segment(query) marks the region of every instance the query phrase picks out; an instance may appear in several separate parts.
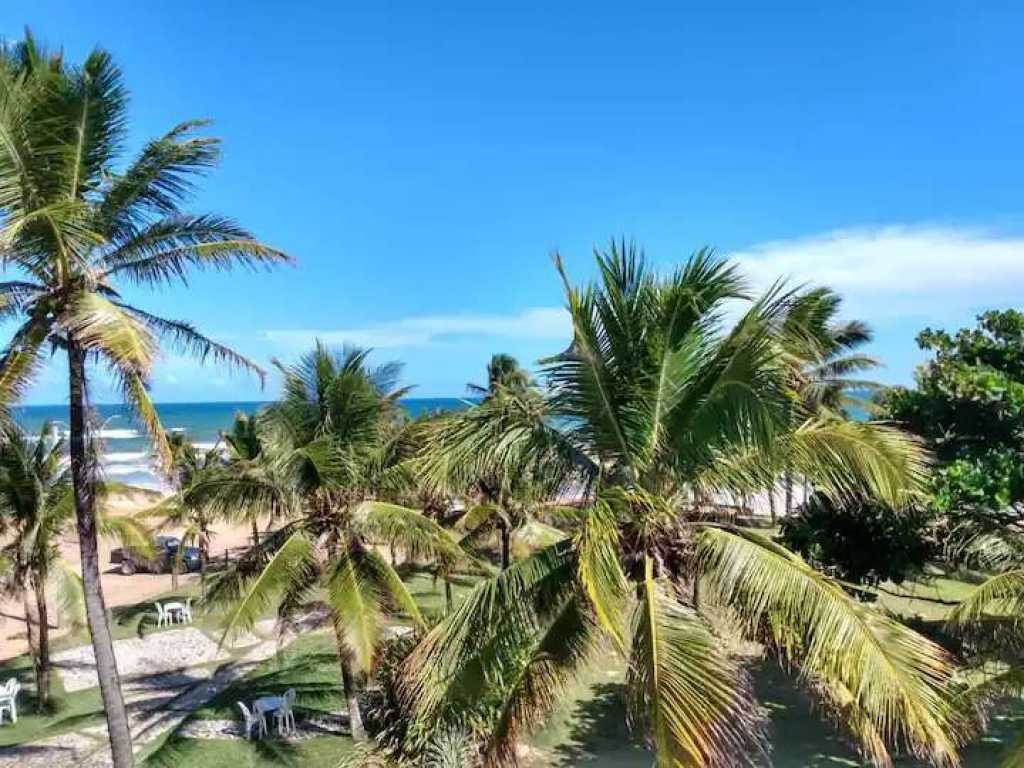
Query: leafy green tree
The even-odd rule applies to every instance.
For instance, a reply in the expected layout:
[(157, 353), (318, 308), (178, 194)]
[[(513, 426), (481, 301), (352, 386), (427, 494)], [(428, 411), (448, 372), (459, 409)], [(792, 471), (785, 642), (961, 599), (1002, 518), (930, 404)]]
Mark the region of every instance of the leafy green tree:
[(415, 755), (438, 730), (484, 720), (488, 737), (479, 745), (485, 764), (513, 764), (518, 736), (542, 722), (570, 681), (609, 642), (627, 663), (630, 718), (653, 745), (658, 766), (718, 766), (744, 762), (757, 738), (757, 712), (747, 671), (710, 627), (708, 616), (724, 606), (740, 619), (741, 631), (797, 665), (856, 738), (866, 756), (877, 765), (888, 765), (893, 746), (938, 765), (956, 764), (957, 726), (947, 694), (952, 664), (945, 650), (857, 600), (791, 552), (748, 530), (695, 523), (689, 517), (701, 496), (771, 480), (783, 455), (796, 472), (836, 499), (866, 495), (901, 507), (923, 481), (923, 459), (915, 442), (889, 426), (808, 413), (794, 428), (793, 365), (786, 319), (796, 295), (778, 286), (756, 299), (732, 328), (722, 324), (725, 303), (749, 298), (737, 269), (701, 250), (669, 276), (656, 276), (633, 246), (617, 245), (598, 257), (599, 282), (575, 289), (562, 272), (574, 331), (570, 349), (546, 362), (547, 395), (543, 407), (527, 418), (505, 409), (466, 433), (439, 464), (523, 467), (590, 490), (574, 533), (484, 582), (420, 643), (405, 665), (405, 699), (412, 722), (404, 748)]
[(977, 327), (961, 329), (954, 335), (926, 328), (917, 338), (920, 347), (932, 353), (932, 359), (917, 369), (914, 388), (891, 388), (880, 399), (884, 414), (924, 438), (939, 462), (933, 481), (934, 509), (949, 518), (955, 543), (969, 545), (976, 537), (1009, 536), (1017, 539), (1024, 530), (1024, 341), (1024, 314), (1015, 310), (986, 312), (978, 317)]
[(837, 503), (823, 494), (814, 493), (793, 515), (782, 522), (780, 537), (784, 545), (815, 565), (834, 568), (837, 576), (845, 582), (876, 585), (887, 580), (898, 584), (922, 571), (926, 563), (937, 554), (934, 538), (928, 535), (929, 516), (919, 508), (896, 510), (869, 500), (851, 500)]
[(128, 93), (120, 70), (106, 51), (95, 49), (77, 66), (48, 54), (27, 33), (25, 42), (4, 49), (0, 62), (0, 230), (5, 266), (17, 275), (0, 285), (4, 317), (21, 321), (0, 358), (0, 403), (10, 403), (22, 394), (53, 349), (65, 352), (68, 361), (71, 478), (81, 555), (86, 609), (115, 767), (124, 768), (133, 764), (132, 746), (99, 576), (95, 503), (95, 472), (87, 457), (88, 409), (88, 360), (106, 367), (152, 438), (161, 465), (169, 468), (172, 457), (146, 386), (161, 339), (182, 351), (258, 372), (252, 362), (197, 332), (189, 323), (162, 318), (126, 303), (118, 289), (119, 284), (149, 287), (186, 280), (190, 268), (227, 268), (233, 265), (273, 264), (288, 261), (285, 255), (256, 241), (250, 233), (220, 215), (184, 213), (181, 206), (192, 190), (194, 177), (217, 164), (219, 140), (195, 135), (204, 122), (185, 122), (145, 145), (137, 157), (119, 169), (126, 134)]
[(240, 474), (231, 466), (192, 487), (189, 502), (214, 513), (248, 509), (248, 515), (283, 513), (285, 523), (212, 583), (206, 605), (225, 610), (224, 636), (250, 629), (264, 612), (274, 606), (284, 624), (299, 617), (319, 616), (333, 628), (353, 738), (360, 742), (366, 739), (359, 702), (360, 690), (372, 669), (387, 617), (402, 612), (423, 628), (421, 613), (396, 571), (372, 546), (379, 541), (400, 544), (410, 556), (451, 561), (460, 556), (457, 542), (435, 522), (417, 511), (377, 500), (384, 491), (404, 477), (402, 467), (395, 463), (399, 399), (407, 390), (395, 386), (400, 369), (394, 363), (370, 369), (366, 351), (351, 349), (337, 355), (320, 344), (292, 367), (282, 368), (284, 396), (261, 414), (263, 471)]

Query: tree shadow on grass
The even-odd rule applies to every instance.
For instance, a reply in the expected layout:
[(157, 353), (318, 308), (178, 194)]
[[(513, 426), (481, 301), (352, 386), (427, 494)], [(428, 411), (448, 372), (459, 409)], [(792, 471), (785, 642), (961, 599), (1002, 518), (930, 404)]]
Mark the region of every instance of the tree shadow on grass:
[(625, 686), (621, 683), (606, 682), (592, 685), (589, 696), (577, 701), (566, 717), (568, 725), (567, 733), (559, 736), (559, 743), (550, 750), (553, 766), (573, 766), (583, 764), (597, 768), (649, 768), (652, 761), (652, 754), (635, 740), (625, 724)]

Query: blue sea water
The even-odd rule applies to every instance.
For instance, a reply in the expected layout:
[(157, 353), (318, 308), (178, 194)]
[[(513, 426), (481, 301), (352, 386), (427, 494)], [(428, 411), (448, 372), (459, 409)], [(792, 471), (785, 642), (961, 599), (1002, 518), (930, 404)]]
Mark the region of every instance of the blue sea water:
[[(103, 472), (107, 479), (141, 487), (162, 488), (162, 482), (153, 470), (150, 440), (122, 405), (96, 405), (95, 410), (101, 422), (100, 436), (104, 444)], [(229, 429), (236, 414), (252, 414), (265, 404), (260, 402), (207, 402), (203, 403), (157, 403), (156, 407), (165, 429), (182, 432), (201, 449), (212, 448), (217, 442), (221, 432)], [(14, 413), (21, 426), (31, 434), (39, 431), (45, 422), (50, 421), (65, 429), (68, 421), (67, 405), (34, 405), (15, 407)], [(414, 417), (427, 412), (457, 410), (467, 407), (470, 401), (458, 398), (408, 398), (400, 401), (409, 414)]]

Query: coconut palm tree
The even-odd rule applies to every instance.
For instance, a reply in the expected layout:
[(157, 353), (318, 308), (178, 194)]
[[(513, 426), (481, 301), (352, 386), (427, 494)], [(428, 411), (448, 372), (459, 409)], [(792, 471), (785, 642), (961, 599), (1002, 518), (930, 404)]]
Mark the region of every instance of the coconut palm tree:
[(503, 352), (492, 355), (487, 367), (487, 385), (471, 383), (467, 385), (468, 392), (483, 398), (493, 397), (503, 390), (508, 390), (514, 392), (521, 392), (532, 386), (533, 382), (529, 372), (523, 369), (516, 358)]
[[(59, 544), (73, 529), (75, 519), (69, 468), (64, 461), (65, 442), (54, 425), (48, 422), (43, 425), (38, 435), (30, 436), (17, 427), (7, 427), (0, 440), (0, 533), (5, 536), (4, 558), (9, 565), (5, 575), (6, 591), (23, 598), (27, 636), (36, 680), (37, 706), (42, 713), (47, 708), (50, 696), (51, 670), (49, 647), (50, 608), (47, 598), (47, 587), (55, 588), (65, 614), (70, 615), (75, 623), (80, 612), (81, 582), (71, 565), (62, 559)], [(119, 539), (123, 544), (145, 550), (148, 539), (144, 530), (129, 519), (99, 515), (98, 525), (101, 535)]]
[[(469, 723), (487, 724), (478, 750), (487, 765), (514, 765), (516, 738), (542, 721), (572, 678), (609, 644), (627, 665), (630, 722), (650, 741), (658, 766), (724, 766), (748, 762), (759, 741), (757, 710), (747, 672), (709, 618), (733, 615), (739, 636), (758, 640), (801, 670), (802, 679), (839, 716), (873, 764), (888, 765), (894, 747), (941, 766), (957, 764), (957, 723), (946, 694), (953, 667), (945, 650), (848, 594), (837, 584), (770, 540), (746, 529), (696, 522), (691, 516), (700, 498), (752, 485), (766, 486), (783, 454), (799, 473), (836, 498), (866, 493), (900, 506), (923, 483), (923, 456), (914, 440), (885, 425), (812, 417), (793, 423), (793, 367), (787, 318), (798, 294), (778, 285), (752, 301), (737, 269), (704, 250), (666, 277), (654, 273), (634, 246), (616, 244), (597, 256), (598, 282), (573, 288), (558, 260), (575, 337), (567, 351), (545, 362), (544, 374), (551, 392), (529, 418), (508, 409), (464, 432), (461, 444), (445, 446), (447, 465), (526, 467), (589, 491), (572, 534), (484, 582), (418, 645), (404, 665), (404, 695), (414, 735)], [(732, 327), (725, 325), (723, 307), (747, 300), (747, 310)], [(406, 754), (422, 754), (423, 739), (410, 738)]]
[(219, 140), (196, 135), (204, 122), (184, 122), (148, 144), (123, 169), (119, 167), (127, 124), (127, 92), (122, 75), (109, 53), (96, 49), (77, 67), (45, 52), (28, 34), (24, 42), (5, 48), (0, 60), (0, 240), (4, 266), (16, 274), (0, 286), (4, 317), (21, 319), (0, 359), (0, 404), (17, 400), (53, 349), (65, 352), (68, 361), (71, 477), (81, 552), (86, 607), (115, 767), (133, 764), (131, 742), (99, 577), (94, 468), (87, 459), (88, 405), (88, 362), (105, 366), (152, 438), (159, 461), (167, 469), (172, 460), (160, 421), (146, 388), (161, 339), (179, 350), (257, 372), (250, 360), (200, 334), (187, 322), (166, 319), (126, 303), (117, 287), (122, 284), (151, 287), (186, 280), (190, 268), (227, 268), (233, 265), (273, 264), (288, 261), (285, 255), (256, 241), (251, 234), (221, 215), (183, 213), (182, 206), (192, 189), (194, 178), (218, 162)]
[(207, 568), (209, 561), (209, 549), (214, 521), (205, 509), (190, 503), (189, 490), (201, 481), (204, 476), (222, 467), (223, 459), (219, 444), (201, 453), (183, 432), (168, 432), (166, 438), (172, 455), (171, 480), (175, 492), (152, 507), (139, 513), (139, 517), (146, 519), (158, 518), (160, 527), (171, 527), (182, 530), (179, 547), (171, 563), (172, 588), (177, 589), (182, 560), (186, 547), (195, 546), (199, 549), (201, 593), (205, 595)]
[[(801, 363), (793, 368), (797, 373), (795, 385), (800, 394), (800, 408), (795, 411), (796, 418), (804, 418), (808, 413), (819, 414), (827, 412), (849, 419), (851, 409), (866, 410), (868, 405), (864, 395), (881, 389), (878, 383), (860, 376), (866, 372), (877, 369), (881, 364), (876, 358), (858, 351), (873, 340), (873, 332), (867, 324), (858, 320), (841, 321), (842, 297), (830, 289), (820, 287), (805, 291), (795, 298), (787, 317), (791, 352)], [(793, 474), (791, 468), (784, 467), (783, 480), (786, 516), (791, 515), (793, 506)], [(769, 497), (774, 506), (774, 485)]]
[(372, 667), (387, 616), (403, 613), (423, 628), (420, 611), (396, 571), (375, 549), (374, 542), (398, 543), (409, 556), (450, 562), (461, 557), (457, 542), (436, 522), (414, 510), (377, 500), (381, 493), (403, 477), (404, 469), (395, 463), (399, 418), (397, 400), (408, 391), (395, 386), (400, 369), (394, 363), (370, 369), (365, 350), (349, 349), (338, 355), (320, 344), (292, 367), (282, 367), (284, 396), (258, 416), (269, 436), (262, 448), (269, 470), (245, 474), (229, 468), (193, 487), (191, 497), (196, 505), (214, 510), (247, 509), (249, 515), (284, 512), (285, 524), (257, 545), (235, 565), (217, 577), (208, 595), (207, 606), (225, 609), (224, 637), (246, 630), (272, 605), (285, 625), (300, 616), (308, 624), (311, 614), (333, 627), (353, 738), (366, 740), (359, 704), (359, 691)]

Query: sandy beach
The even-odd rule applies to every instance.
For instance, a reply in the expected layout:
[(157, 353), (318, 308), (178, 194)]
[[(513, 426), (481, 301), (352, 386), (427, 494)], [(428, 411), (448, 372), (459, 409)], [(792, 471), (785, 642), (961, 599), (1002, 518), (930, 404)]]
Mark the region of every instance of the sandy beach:
[[(154, 574), (140, 573), (130, 576), (122, 576), (116, 566), (109, 565), (111, 549), (118, 546), (118, 542), (100, 539), (100, 560), (103, 565), (102, 585), (108, 608), (136, 603), (171, 589), (172, 578), (171, 574)], [(0, 661), (27, 652), (27, 646), (22, 599), (3, 598), (0, 602)], [(154, 504), (162, 496), (154, 491), (136, 490), (111, 495), (103, 503), (108, 514), (130, 516)], [(243, 546), (250, 540), (250, 530), (245, 526), (232, 526), (223, 524), (216, 527), (211, 546), (211, 556), (223, 557), (225, 549)], [(72, 535), (61, 542), (62, 555), (76, 570), (80, 563), (78, 538)], [(51, 598), (51, 637), (58, 637), (68, 632), (68, 627), (60, 624)], [(198, 574), (182, 575), (178, 578), (180, 583), (198, 580)], [(174, 535), (181, 532), (168, 527), (159, 532)]]

